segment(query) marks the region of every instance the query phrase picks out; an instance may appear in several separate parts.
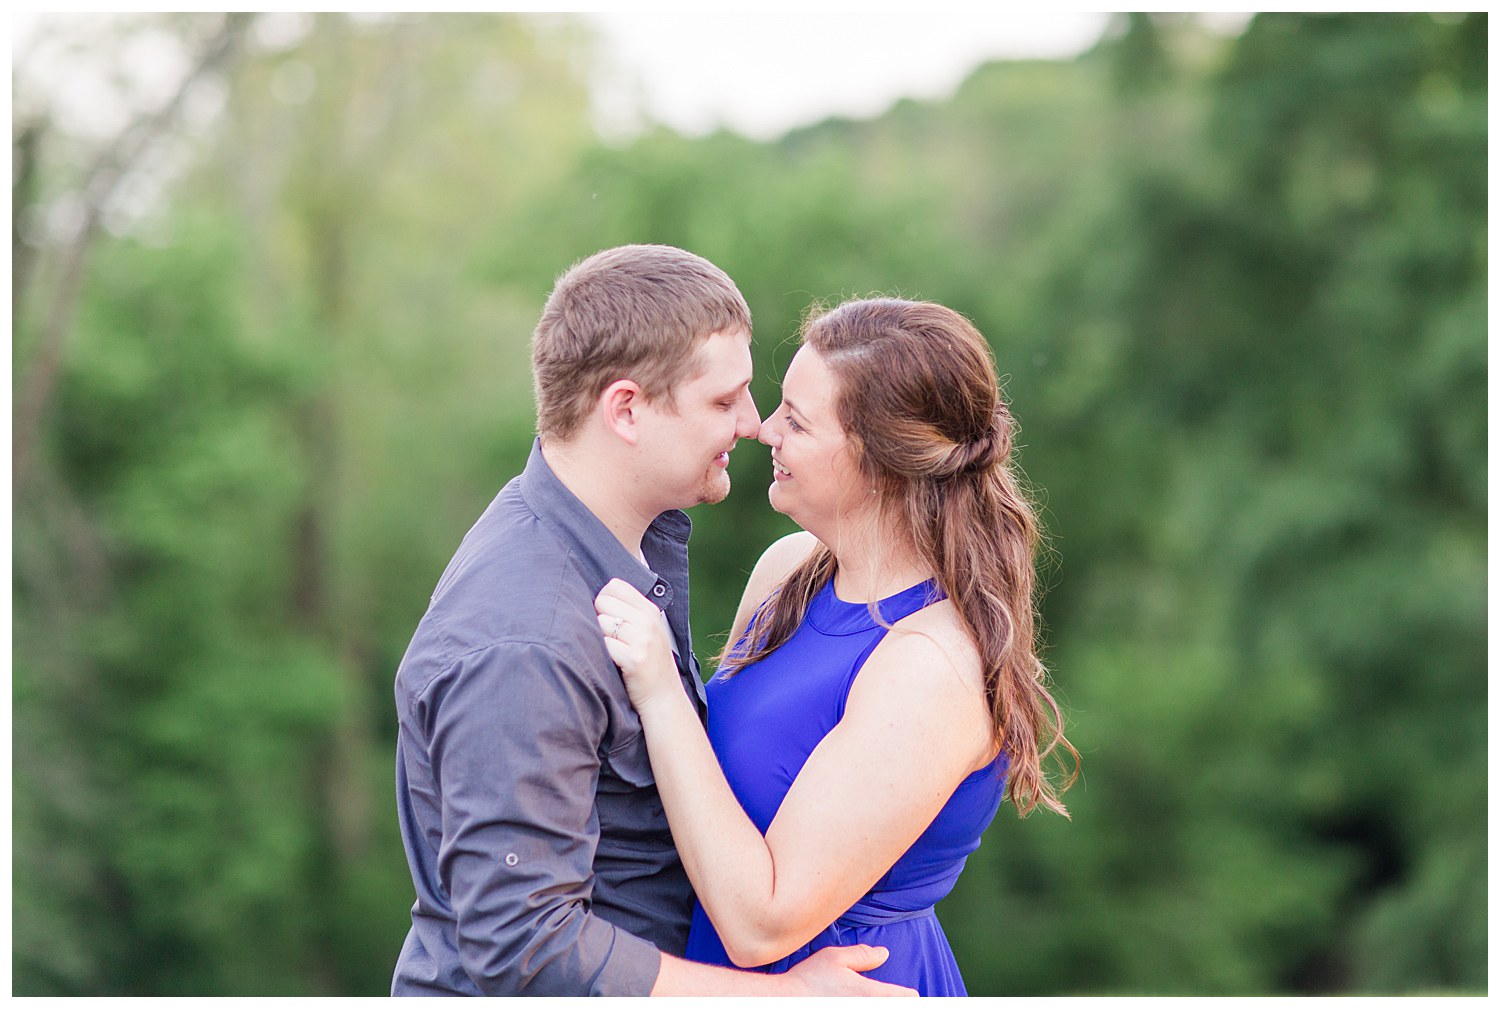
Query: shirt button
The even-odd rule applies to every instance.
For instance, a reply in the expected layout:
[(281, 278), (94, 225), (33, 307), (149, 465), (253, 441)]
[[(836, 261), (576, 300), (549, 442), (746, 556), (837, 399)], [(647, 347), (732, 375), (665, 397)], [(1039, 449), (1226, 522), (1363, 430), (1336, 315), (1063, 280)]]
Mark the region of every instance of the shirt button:
[(513, 867), (517, 865), (519, 861), (518, 857), (514, 852), (506, 854), (504, 861), (507, 866)]
[(657, 597), (660, 597), (664, 595), (666, 591), (666, 585), (659, 583), (652, 588), (652, 594)]

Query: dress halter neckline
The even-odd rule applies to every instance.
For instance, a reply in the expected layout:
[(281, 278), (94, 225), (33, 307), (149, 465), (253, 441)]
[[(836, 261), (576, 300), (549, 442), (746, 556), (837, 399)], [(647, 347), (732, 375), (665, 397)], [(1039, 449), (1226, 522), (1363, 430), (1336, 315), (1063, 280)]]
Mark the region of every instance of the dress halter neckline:
[[(846, 635), (867, 631), (882, 626), (872, 615), (870, 604), (865, 602), (846, 602), (837, 597), (831, 577), (810, 603), (805, 620), (823, 634)], [(876, 605), (886, 624), (892, 624), (946, 597), (934, 579), (930, 579), (879, 600)]]

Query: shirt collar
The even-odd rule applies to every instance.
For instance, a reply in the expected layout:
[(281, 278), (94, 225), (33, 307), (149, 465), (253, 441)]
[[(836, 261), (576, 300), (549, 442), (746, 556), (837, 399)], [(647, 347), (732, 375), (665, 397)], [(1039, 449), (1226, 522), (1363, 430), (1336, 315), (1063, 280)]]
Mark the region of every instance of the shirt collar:
[[(645, 566), (623, 546), (598, 517), (583, 504), (557, 477), (542, 455), (540, 441), (536, 439), (519, 483), (522, 497), (539, 519), (552, 528), (572, 549), (597, 593), (611, 578), (621, 578), (664, 609), (672, 602), (674, 589), (671, 583)], [(684, 554), (691, 530), (691, 519), (681, 510), (670, 510), (657, 517), (648, 528), (643, 538), (642, 551), (654, 565), (664, 550)]]

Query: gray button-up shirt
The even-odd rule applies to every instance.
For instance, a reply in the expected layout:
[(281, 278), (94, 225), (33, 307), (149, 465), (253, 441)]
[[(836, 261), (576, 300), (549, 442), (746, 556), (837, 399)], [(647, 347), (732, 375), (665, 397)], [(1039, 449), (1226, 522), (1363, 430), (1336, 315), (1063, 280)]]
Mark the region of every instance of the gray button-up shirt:
[(395, 969), (392, 994), (646, 995), (656, 981), (660, 951), (682, 954), (694, 898), (669, 833), (648, 760), (641, 727), (603, 643), (592, 600), (613, 576), (629, 582), (664, 609), (681, 659), (683, 682), (704, 715), (703, 694), (688, 624), (687, 515), (670, 511), (653, 522), (641, 544), (648, 571), (557, 478), (535, 444), (525, 471), (505, 487), (464, 539), (441, 579), (397, 673), (397, 800), (400, 828), (416, 890), (412, 925)]

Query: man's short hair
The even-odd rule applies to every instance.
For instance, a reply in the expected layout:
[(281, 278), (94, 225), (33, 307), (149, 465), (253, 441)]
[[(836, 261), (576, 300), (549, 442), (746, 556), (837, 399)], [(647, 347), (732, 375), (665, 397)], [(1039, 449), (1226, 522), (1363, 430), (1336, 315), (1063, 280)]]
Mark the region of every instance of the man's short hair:
[(742, 331), (748, 340), (751, 330), (751, 315), (742, 294), (726, 274), (707, 260), (678, 248), (659, 245), (628, 245), (599, 252), (575, 264), (558, 279), (532, 337), (533, 373), (540, 436), (565, 440), (573, 435), (604, 388), (624, 377), (638, 382), (647, 398), (673, 405), (673, 388), (693, 369), (699, 344), (713, 333)]

